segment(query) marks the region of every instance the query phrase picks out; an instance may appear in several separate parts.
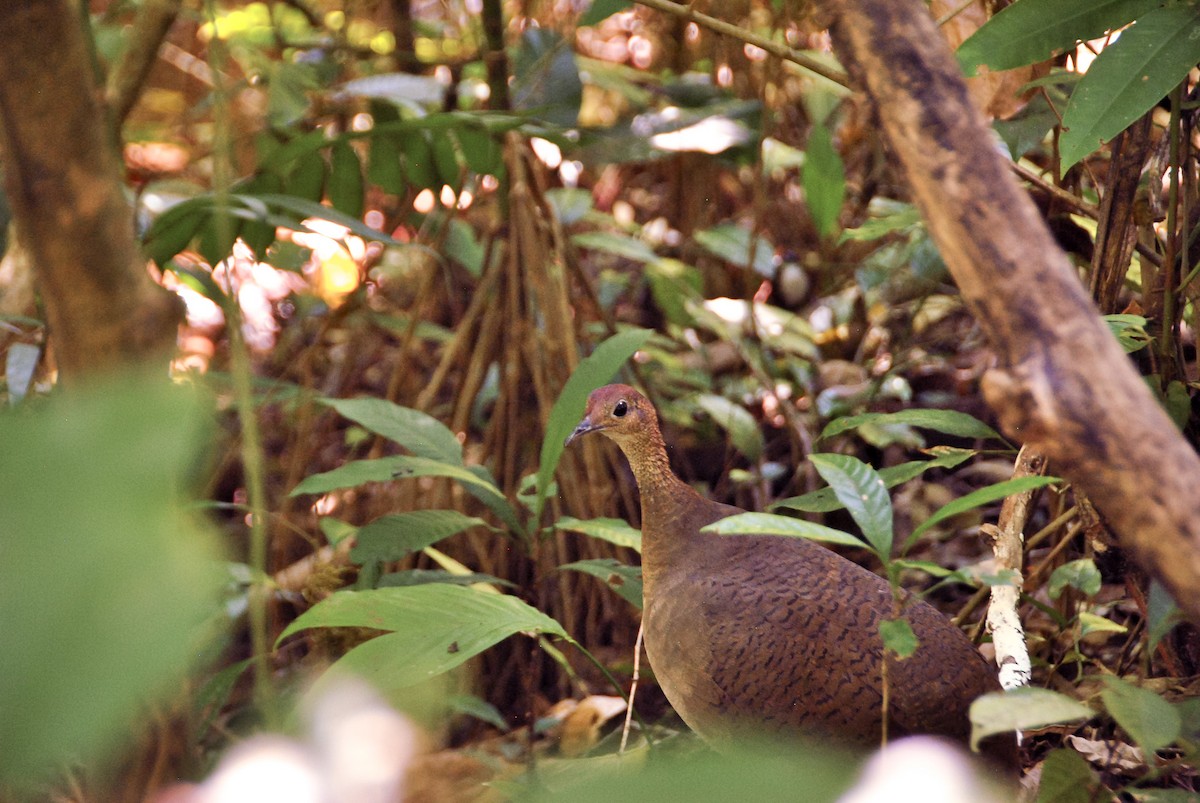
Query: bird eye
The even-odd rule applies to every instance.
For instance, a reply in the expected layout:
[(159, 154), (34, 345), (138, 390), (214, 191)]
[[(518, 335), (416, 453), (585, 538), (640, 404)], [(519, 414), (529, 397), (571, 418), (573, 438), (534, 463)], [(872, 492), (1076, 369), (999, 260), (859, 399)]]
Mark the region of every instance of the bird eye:
[(627, 401), (622, 399), (616, 403), (613, 409), (613, 415), (617, 417), (624, 417), (628, 411), (628, 405)]

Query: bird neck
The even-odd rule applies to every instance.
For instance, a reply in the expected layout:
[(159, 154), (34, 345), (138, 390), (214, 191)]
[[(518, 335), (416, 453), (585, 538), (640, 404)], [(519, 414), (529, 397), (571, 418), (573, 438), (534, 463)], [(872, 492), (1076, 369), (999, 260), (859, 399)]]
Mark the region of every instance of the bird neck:
[(641, 499), (643, 530), (653, 524), (661, 525), (677, 519), (681, 511), (694, 507), (702, 499), (691, 486), (679, 479), (671, 469), (665, 443), (657, 430), (653, 430), (645, 437), (620, 444), (636, 479)]

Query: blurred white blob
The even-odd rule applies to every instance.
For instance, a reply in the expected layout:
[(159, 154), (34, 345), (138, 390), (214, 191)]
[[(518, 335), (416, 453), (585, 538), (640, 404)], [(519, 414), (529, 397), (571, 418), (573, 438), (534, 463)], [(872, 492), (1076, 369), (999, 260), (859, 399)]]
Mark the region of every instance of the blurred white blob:
[(899, 740), (879, 751), (866, 763), (860, 781), (840, 799), (839, 803), (960, 803), (1001, 803), (1010, 798), (991, 786), (968, 755), (953, 745), (932, 737), (913, 737)]

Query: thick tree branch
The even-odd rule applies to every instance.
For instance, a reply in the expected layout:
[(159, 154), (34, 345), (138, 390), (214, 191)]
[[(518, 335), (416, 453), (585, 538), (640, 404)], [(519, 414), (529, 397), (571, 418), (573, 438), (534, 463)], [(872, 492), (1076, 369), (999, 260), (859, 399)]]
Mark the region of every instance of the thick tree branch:
[(147, 0), (139, 9), (132, 29), (133, 33), (128, 46), (109, 76), (106, 89), (106, 99), (108, 103), (114, 129), (118, 131), (140, 96), (147, 77), (155, 62), (160, 47), (181, 9), (183, 0)]
[(78, 15), (67, 0), (35, 0), (0, 5), (0, 121), (7, 194), (23, 241), (30, 248), (61, 374), (67, 382), (152, 352), (165, 351), (174, 343), (177, 307), (171, 296), (151, 283), (134, 236), (132, 211), (121, 186), (119, 164), (94, 78)]
[(964, 298), (996, 349), (1001, 366), (985, 378), (984, 393), (1008, 433), (1042, 452), (1095, 502), (1123, 543), (1166, 586), (1193, 621), (1200, 621), (1200, 532), (1200, 458), (1180, 436), (1103, 323), (1064, 253), (1058, 248), (1031, 200), (1016, 184), (980, 113), (973, 107), (957, 65), (921, 2), (910, 0), (823, 0), (839, 57), (875, 102), (885, 137), (909, 178), (915, 199)]

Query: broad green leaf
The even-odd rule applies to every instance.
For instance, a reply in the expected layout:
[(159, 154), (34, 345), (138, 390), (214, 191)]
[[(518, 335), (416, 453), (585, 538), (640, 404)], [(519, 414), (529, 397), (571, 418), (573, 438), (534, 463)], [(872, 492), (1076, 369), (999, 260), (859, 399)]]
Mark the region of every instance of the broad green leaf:
[(908, 621), (903, 618), (880, 621), (878, 627), (884, 647), (894, 653), (902, 660), (909, 657), (915, 653), (919, 646), (920, 642)]
[(568, 226), (580, 221), (594, 208), (594, 197), (592, 191), (581, 188), (553, 188), (545, 191), (545, 198), (554, 211), (556, 218), (564, 225)]
[(578, 27), (585, 27), (597, 24), (615, 13), (623, 11), (632, 7), (632, 0), (594, 0), (578, 21)]
[(1089, 557), (1072, 561), (1056, 568), (1052, 574), (1047, 584), (1047, 590), (1051, 599), (1058, 599), (1064, 589), (1069, 586), (1075, 588), (1088, 596), (1093, 596), (1100, 590), (1101, 582), (1101, 575), (1094, 562)]
[(693, 236), (696, 242), (713, 255), (733, 265), (752, 270), (763, 276), (773, 277), (775, 272), (774, 250), (768, 241), (762, 236), (753, 236), (748, 229), (735, 223), (728, 222), (719, 224), (711, 228), (695, 232)]
[(613, 591), (640, 610), (643, 606), (643, 585), (640, 567), (631, 566), (611, 558), (582, 560), (560, 566), (559, 570), (574, 570), (596, 577), (605, 582)]
[(1160, 0), (1017, 0), (982, 26), (958, 48), (957, 57), (967, 76), (975, 75), (978, 67), (985, 65), (994, 71), (1009, 69), (1045, 60), (1056, 53), (1072, 48), (1079, 42), (1098, 38), (1106, 32), (1120, 28), (1160, 4)]
[(1099, 694), (1108, 712), (1139, 746), (1150, 761), (1155, 752), (1175, 742), (1181, 734), (1182, 722), (1178, 709), (1152, 691), (1134, 686), (1114, 676), (1104, 676), (1103, 680), (1107, 688)]
[(466, 173), (466, 162), (458, 143), (456, 134), (453, 130), (440, 132), (432, 138), (432, 157), (434, 166), (442, 184), (450, 185), (456, 192), (461, 190)]
[(764, 513), (741, 513), (718, 521), (703, 528), (703, 532), (715, 533), (722, 535), (760, 535), (796, 537), (860, 548), (864, 548), (868, 546), (863, 540), (850, 534), (819, 524), (796, 518)]
[(1150, 109), (1184, 79), (1200, 60), (1200, 7), (1193, 3), (1182, 3), (1148, 11), (1100, 53), (1076, 88), (1063, 114), (1063, 132), (1060, 140), (1061, 168), (1063, 172), (1119, 133)]
[(131, 718), (177, 693), (190, 665), (214, 633), (205, 624), (220, 612), (220, 591), (225, 579), (215, 533), (180, 493), (195, 484), (204, 446), (211, 444), (212, 405), (192, 388), (175, 385), (164, 374), (99, 377), (20, 410), (0, 413), (0, 483), (5, 491), (0, 511), (0, 620), (3, 624), (0, 675), (0, 788), (35, 785), (68, 766), (95, 769), (129, 738)]
[(285, 182), (286, 194), (304, 199), (314, 203), (319, 203), (323, 196), (328, 166), (319, 151), (311, 150), (300, 156), (288, 174)]
[(817, 471), (833, 490), (838, 499), (851, 515), (867, 540), (885, 562), (890, 555), (893, 538), (893, 509), (886, 485), (877, 472), (867, 464), (851, 456), (835, 454), (812, 454), (809, 459)]
[(502, 163), (502, 153), (499, 145), (495, 138), (484, 128), (476, 126), (464, 125), (455, 130), (466, 164), (471, 170), (480, 175), (498, 173)]
[(460, 586), (438, 583), (415, 586), (361, 591), (338, 591), (301, 615), (285, 629), (275, 644), (300, 631), (321, 627), (353, 627), (390, 631), (353, 649), (333, 666), (351, 671), (385, 692), (411, 686), (451, 669), (515, 633), (540, 633), (570, 638), (559, 623), (511, 595), (487, 593)]
[(1020, 492), (1062, 482), (1058, 477), (1026, 476), (997, 483), (975, 491), (945, 505), (918, 526), (906, 542), (906, 548), (912, 544), (926, 531), (939, 522), (961, 513)]
[(575, 127), (578, 123), (578, 115), (583, 96), (583, 86), (571, 42), (560, 33), (549, 28), (529, 27), (523, 32), (513, 60), (511, 94), (514, 108), (532, 113), (542, 120), (565, 127)]
[(410, 183), (415, 187), (421, 189), (434, 189), (440, 185), (431, 142), (426, 133), (421, 131), (407, 131), (399, 135), (405, 173)]
[(632, 356), (649, 338), (651, 331), (646, 329), (631, 329), (617, 333), (597, 346), (591, 355), (582, 360), (572, 373), (551, 410), (540, 454), (537, 485), (539, 491), (533, 520), (537, 521), (540, 517), (545, 497), (562, 454), (566, 439), (579, 423), (590, 391), (612, 380), (624, 362)]
[(143, 249), (148, 257), (161, 266), (189, 245), (209, 219), (211, 211), (212, 199), (208, 194), (176, 203), (154, 219), (143, 238)]
[(624, 520), (612, 518), (598, 518), (587, 520), (581, 520), (565, 515), (554, 524), (557, 528), (581, 533), (622, 547), (626, 547), (641, 552), (642, 537), (640, 531), (632, 527)]
[(360, 528), (343, 521), (327, 516), (320, 519), (318, 523), (329, 544), (335, 546), (344, 540), (357, 534)]
[(356, 542), (350, 553), (350, 559), (359, 564), (375, 561), (396, 561), (452, 535), (473, 527), (488, 525), (482, 519), (471, 517), (454, 510), (418, 510), (409, 512), (382, 516), (359, 529)]
[(819, 234), (823, 237), (831, 237), (839, 231), (839, 217), (845, 194), (845, 169), (841, 158), (834, 146), (830, 132), (825, 125), (814, 125), (809, 136), (802, 179), (808, 208)]
[(1081, 627), (1081, 636), (1086, 636), (1092, 633), (1100, 632), (1121, 633), (1127, 632), (1128, 628), (1124, 626), (1098, 615), (1088, 612), (1081, 612), (1078, 616)]
[(1090, 803), (1095, 799), (1093, 785), (1096, 780), (1096, 775), (1087, 762), (1078, 752), (1069, 748), (1057, 748), (1049, 752), (1044, 761), (1038, 793), (1037, 803)]
[(497, 708), (493, 705), (474, 695), (463, 694), (450, 696), (446, 701), (451, 710), (457, 713), (471, 716), (495, 727), (500, 731), (507, 732), (510, 728)]
[(371, 138), (369, 147), (367, 175), (370, 181), (386, 192), (396, 195), (402, 195), (406, 192), (408, 183), (403, 170), (399, 140), (394, 136), (378, 135)]
[(958, 437), (1003, 440), (1002, 436), (993, 429), (972, 416), (958, 411), (929, 409), (909, 409), (891, 413), (869, 413), (839, 418), (831, 422), (823, 429), (820, 438), (825, 439), (869, 423), (879, 425), (904, 424), (931, 430)]
[(970, 717), (972, 725), (970, 743), (973, 750), (977, 749), (980, 741), (988, 736), (1018, 730), (1039, 728), (1049, 725), (1076, 721), (1094, 716), (1095, 711), (1067, 696), (1045, 689), (1033, 687), (1023, 687), (1011, 691), (988, 693), (975, 700), (970, 707)]
[(697, 401), (701, 408), (720, 426), (727, 431), (734, 446), (751, 461), (756, 461), (761, 457), (764, 447), (763, 436), (753, 416), (744, 408), (721, 396), (713, 394), (702, 394)]
[(364, 186), (361, 166), (357, 154), (349, 142), (343, 139), (335, 142), (331, 149), (331, 167), (327, 190), (333, 208), (357, 220), (362, 217), (364, 202)]
[(312, 217), (330, 221), (343, 226), (363, 238), (395, 246), (405, 245), (380, 231), (368, 226), (361, 220), (342, 213), (328, 206), (297, 197), (278, 194), (262, 194), (255, 198), (234, 196), (238, 201), (251, 202), (257, 199), (274, 208), (276, 207), (301, 218)]
[(604, 252), (642, 263), (653, 261), (658, 257), (651, 247), (641, 240), (622, 234), (611, 232), (596, 231), (598, 232), (584, 232), (573, 235), (571, 239), (572, 243), (579, 248)]
[(433, 570), (419, 569), (411, 569), (382, 575), (376, 583), (377, 588), (394, 587), (407, 587), (432, 583), (444, 583), (453, 585), (468, 586), (480, 583), (498, 586), (516, 587), (514, 583), (502, 579), (489, 574), (475, 572), (457, 573), (442, 569)]
[(1156, 649), (1159, 642), (1172, 628), (1183, 620), (1180, 610), (1164, 587), (1157, 580), (1152, 580), (1149, 591), (1147, 604), (1148, 624), (1148, 648), (1152, 651)]
[(334, 409), (340, 414), (374, 433), (382, 436), (404, 447), (416, 455), (458, 465), (462, 465), (462, 446), (452, 432), (438, 420), (420, 411), (400, 406), (383, 399), (367, 397), (350, 399), (320, 398), (320, 402)]
[[(889, 489), (913, 479), (931, 468), (954, 468), (976, 454), (973, 450), (938, 446), (926, 451), (938, 455), (932, 460), (919, 460), (888, 467), (878, 470), (878, 474)], [(843, 505), (837, 498), (832, 488), (826, 487), (806, 494), (777, 501), (771, 505), (772, 509), (780, 507), (808, 512), (827, 512), (842, 509)]]
[(462, 219), (455, 217), (448, 222), (443, 249), (445, 255), (461, 264), (473, 276), (477, 278), (482, 277), (485, 255), (485, 248), (479, 241), (472, 226)]
[(525, 532), (508, 501), (494, 483), (478, 473), (479, 466), (468, 467), (417, 456), (403, 456), (353, 461), (336, 469), (307, 477), (289, 495), (320, 494), (369, 482), (385, 482), (400, 478), (433, 477), (446, 477), (458, 481), (464, 488), (490, 508), (517, 534)]
[(1104, 320), (1126, 353), (1133, 353), (1149, 345), (1153, 340), (1144, 328), (1148, 322), (1144, 316), (1129, 314), (1114, 314), (1103, 316)]

